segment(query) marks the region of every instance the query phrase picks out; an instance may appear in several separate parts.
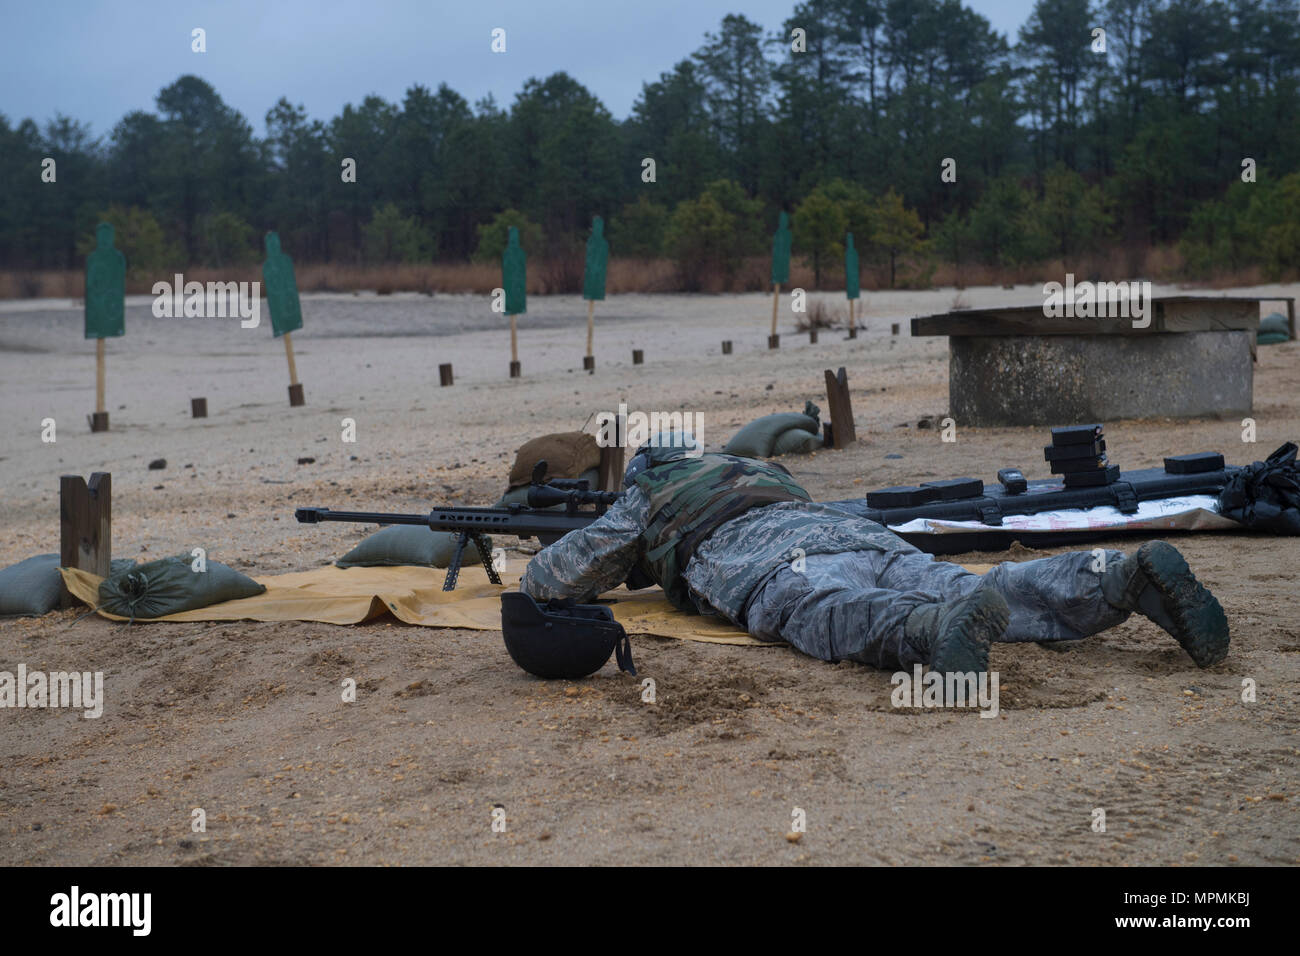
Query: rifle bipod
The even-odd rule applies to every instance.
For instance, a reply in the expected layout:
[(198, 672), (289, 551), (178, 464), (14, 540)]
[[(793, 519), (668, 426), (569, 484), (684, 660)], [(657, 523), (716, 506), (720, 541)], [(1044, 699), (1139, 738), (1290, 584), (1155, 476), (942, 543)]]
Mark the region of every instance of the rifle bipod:
[(464, 550), (470, 539), (472, 538), (491, 583), (502, 585), (502, 580), (493, 565), (489, 540), (484, 534), (467, 531), (458, 532), (456, 547), (448, 567), (443, 587), (443, 591), (454, 591), (461, 566)]

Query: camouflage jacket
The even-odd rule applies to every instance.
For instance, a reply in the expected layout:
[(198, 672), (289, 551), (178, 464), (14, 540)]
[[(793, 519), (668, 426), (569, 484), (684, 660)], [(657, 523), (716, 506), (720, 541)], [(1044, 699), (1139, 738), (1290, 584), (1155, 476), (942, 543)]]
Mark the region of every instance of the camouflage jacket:
[(650, 498), (648, 523), (643, 533), (643, 570), (663, 587), (671, 603), (685, 611), (698, 609), (683, 575), (696, 549), (720, 527), (752, 509), (780, 502), (810, 502), (809, 495), (782, 466), (724, 454), (709, 454), (678, 458), (645, 470), (635, 478), (635, 485)]
[[(743, 610), (751, 593), (779, 568), (807, 555), (865, 550), (913, 550), (905, 542), (881, 526), (829, 505), (810, 502), (785, 502), (758, 507), (719, 526), (696, 550), (683, 575), (697, 608), (704, 613), (715, 612), (744, 627)], [(650, 500), (642, 490), (634, 486), (598, 520), (543, 549), (531, 560), (521, 581), (521, 589), (539, 600), (568, 597), (583, 601), (619, 586), (638, 563), (644, 565), (644, 532), (650, 517)]]

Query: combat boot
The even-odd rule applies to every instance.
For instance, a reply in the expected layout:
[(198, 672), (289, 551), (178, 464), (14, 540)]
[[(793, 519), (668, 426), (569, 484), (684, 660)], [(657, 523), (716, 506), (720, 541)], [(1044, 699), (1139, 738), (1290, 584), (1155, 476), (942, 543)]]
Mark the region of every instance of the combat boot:
[(960, 599), (918, 607), (908, 618), (905, 633), (910, 643), (925, 659), (931, 670), (943, 673), (982, 673), (987, 672), (990, 644), (1004, 634), (1009, 624), (1010, 614), (1006, 601), (996, 589), (982, 583), (977, 589)]
[(1172, 635), (1200, 667), (1209, 667), (1225, 658), (1229, 648), (1229, 629), (1225, 613), (1216, 598), (1197, 581), (1182, 555), (1164, 540), (1144, 543), (1134, 554), (1106, 568), (1101, 574), (1101, 591), (1107, 602), (1120, 609), (1142, 613)]

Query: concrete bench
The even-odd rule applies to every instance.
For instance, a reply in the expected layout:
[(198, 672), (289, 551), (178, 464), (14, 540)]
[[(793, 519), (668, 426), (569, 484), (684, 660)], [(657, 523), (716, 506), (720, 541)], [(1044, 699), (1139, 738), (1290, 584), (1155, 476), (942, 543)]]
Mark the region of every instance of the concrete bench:
[[(1149, 325), (1136, 329), (1131, 318), (1048, 317), (1041, 306), (963, 311), (912, 319), (912, 336), (948, 335), (950, 351), (949, 412), (959, 423), (980, 426), (1060, 425), (1075, 422), (1158, 417), (1227, 417), (1247, 414), (1252, 410), (1255, 339), (1261, 303), (1279, 299), (1203, 296), (1171, 296), (1152, 299)], [(1288, 306), (1294, 335), (1294, 300)]]

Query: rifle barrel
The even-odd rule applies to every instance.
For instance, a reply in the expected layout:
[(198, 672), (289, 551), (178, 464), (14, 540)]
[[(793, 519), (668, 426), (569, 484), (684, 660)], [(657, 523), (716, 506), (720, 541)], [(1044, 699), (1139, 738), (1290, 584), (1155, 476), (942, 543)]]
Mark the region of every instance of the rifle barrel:
[(340, 511), (334, 511), (328, 508), (312, 507), (295, 509), (295, 519), (301, 523), (318, 523), (324, 521), (331, 521), (401, 525), (427, 525), (429, 521), (428, 515), (414, 514), (398, 514)]
[(538, 537), (545, 543), (552, 542), (570, 531), (585, 527), (598, 518), (598, 514), (592, 511), (558, 512), (513, 508), (450, 507), (433, 509), (426, 514), (410, 514), (337, 511), (322, 507), (296, 508), (295, 517), (299, 523), (315, 523), (330, 521), (392, 525), (416, 525), (442, 531), (513, 535), (522, 538)]

